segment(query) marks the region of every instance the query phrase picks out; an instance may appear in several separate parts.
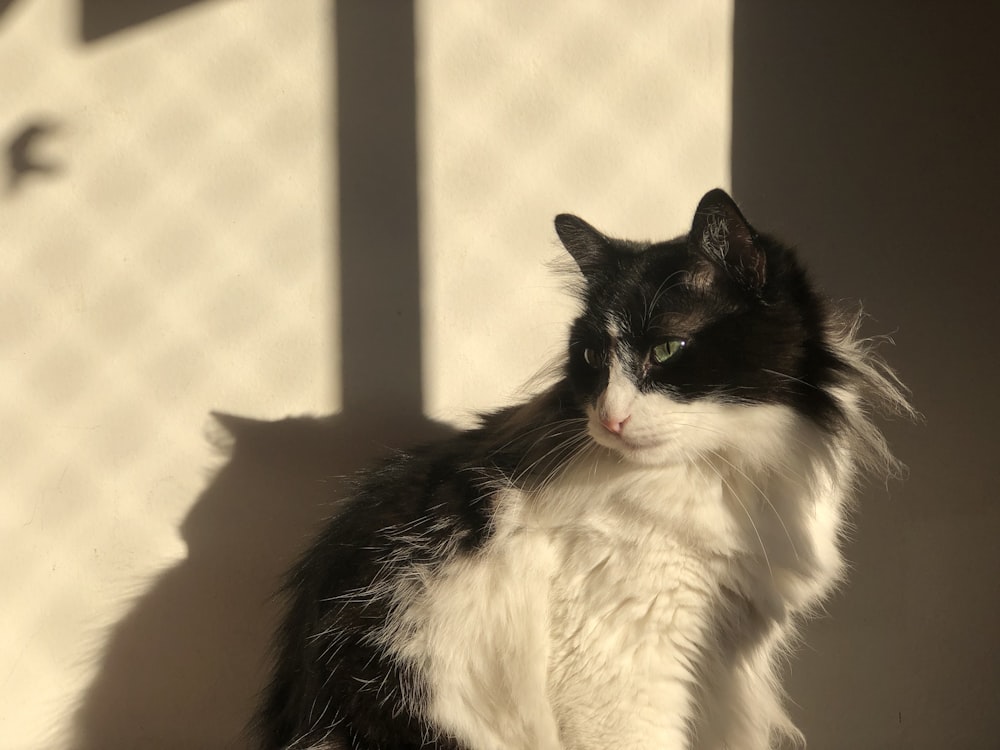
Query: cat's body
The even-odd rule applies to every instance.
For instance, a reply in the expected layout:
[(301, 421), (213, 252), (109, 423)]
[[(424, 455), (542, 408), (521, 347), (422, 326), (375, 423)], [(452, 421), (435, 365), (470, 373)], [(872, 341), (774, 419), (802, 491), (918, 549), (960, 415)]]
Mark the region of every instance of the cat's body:
[(755, 233), (725, 193), (713, 191), (701, 201), (690, 237), (653, 245), (610, 240), (575, 217), (559, 216), (556, 230), (585, 276), (584, 311), (574, 324), (561, 379), (531, 401), (485, 417), (479, 428), (385, 463), (362, 478), (356, 493), (288, 577), (289, 612), (279, 637), (275, 675), (255, 722), (262, 748), (433, 748), (463, 750), (708, 749), (756, 750), (797, 733), (784, 712), (774, 661), (793, 633), (797, 618), (820, 602), (842, 574), (838, 543), (847, 501), (859, 464), (889, 465), (892, 459), (866, 411), (875, 403), (906, 410), (906, 401), (850, 325), (841, 325), (811, 288), (789, 250)]

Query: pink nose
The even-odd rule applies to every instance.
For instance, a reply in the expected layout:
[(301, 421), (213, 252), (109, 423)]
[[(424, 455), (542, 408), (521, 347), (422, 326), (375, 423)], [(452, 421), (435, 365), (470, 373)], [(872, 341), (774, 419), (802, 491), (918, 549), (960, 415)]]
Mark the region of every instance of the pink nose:
[(611, 416), (606, 416), (601, 418), (601, 422), (605, 429), (614, 434), (620, 435), (625, 425), (629, 420), (631, 416), (625, 416), (623, 419), (613, 415)]

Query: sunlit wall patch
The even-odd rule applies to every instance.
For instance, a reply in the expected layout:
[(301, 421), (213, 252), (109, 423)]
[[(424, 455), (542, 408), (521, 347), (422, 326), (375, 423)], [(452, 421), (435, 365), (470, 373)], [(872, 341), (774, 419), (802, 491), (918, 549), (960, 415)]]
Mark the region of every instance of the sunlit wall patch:
[(512, 385), (532, 379), (540, 362), (560, 356), (565, 328), (577, 308), (543, 262), (561, 256), (552, 227), (553, 216), (563, 211), (582, 215), (608, 229), (644, 238), (682, 232), (689, 223), (691, 196), (730, 183), (731, 63), (732, 2), (668, 3), (652, 0), (589, 7), (567, 0), (539, 3), (528, 0), (435, 0), (416, 3), (423, 383), (426, 412), (432, 417), (470, 425), (473, 411), (493, 408), (509, 395)]

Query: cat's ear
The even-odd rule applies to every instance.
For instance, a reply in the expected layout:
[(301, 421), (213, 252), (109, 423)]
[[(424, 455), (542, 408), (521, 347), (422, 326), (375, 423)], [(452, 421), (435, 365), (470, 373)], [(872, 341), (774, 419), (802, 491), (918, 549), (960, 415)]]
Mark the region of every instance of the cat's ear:
[(722, 189), (714, 189), (703, 197), (696, 210), (688, 242), (715, 265), (726, 269), (739, 280), (757, 292), (762, 289), (766, 280), (766, 256), (759, 242), (756, 232), (740, 211), (731, 197)]
[(609, 238), (580, 218), (570, 214), (560, 214), (555, 219), (555, 227), (559, 239), (576, 262), (585, 278), (592, 279), (600, 269), (604, 267), (611, 252), (611, 243)]

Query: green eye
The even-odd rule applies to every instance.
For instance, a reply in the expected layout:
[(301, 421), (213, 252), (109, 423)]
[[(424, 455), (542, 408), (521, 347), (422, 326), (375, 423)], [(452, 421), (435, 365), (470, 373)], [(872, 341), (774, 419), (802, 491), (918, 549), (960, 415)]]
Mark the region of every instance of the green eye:
[(683, 339), (673, 338), (665, 341), (653, 347), (651, 351), (651, 359), (658, 364), (662, 364), (675, 357), (686, 347), (687, 341)]

